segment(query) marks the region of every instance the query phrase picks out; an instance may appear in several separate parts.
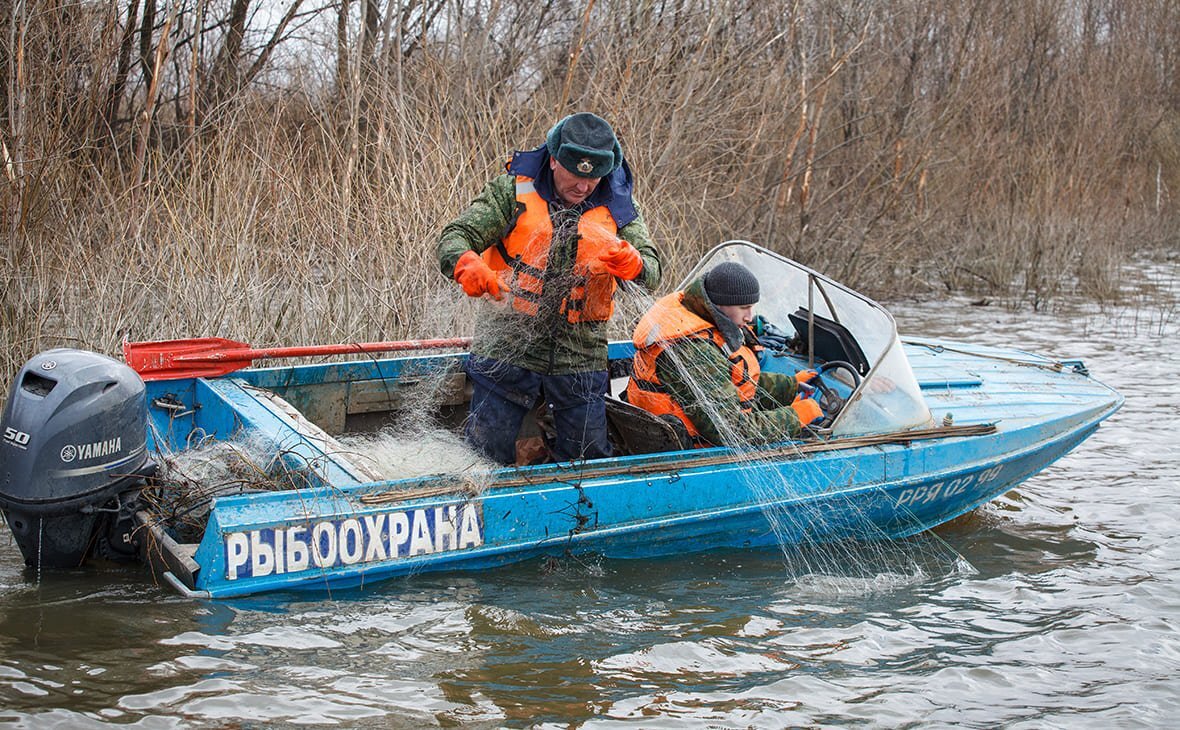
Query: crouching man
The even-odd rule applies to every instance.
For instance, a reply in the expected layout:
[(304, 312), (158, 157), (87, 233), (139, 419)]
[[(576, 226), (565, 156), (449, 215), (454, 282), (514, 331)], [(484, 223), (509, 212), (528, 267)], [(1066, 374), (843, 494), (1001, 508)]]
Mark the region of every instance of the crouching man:
[(797, 398), (798, 384), (812, 379), (814, 371), (806, 370), (790, 375), (762, 371), (753, 347), (757, 341), (749, 327), (760, 292), (758, 280), (744, 265), (725, 261), (695, 280), (685, 289), (659, 299), (640, 321), (632, 337), (636, 348), (632, 377), (626, 392), (628, 402), (658, 415), (672, 416), (683, 423), (692, 446), (761, 444), (785, 440), (798, 435), (804, 424), (810, 424), (824, 417), (819, 404), (812, 398)]

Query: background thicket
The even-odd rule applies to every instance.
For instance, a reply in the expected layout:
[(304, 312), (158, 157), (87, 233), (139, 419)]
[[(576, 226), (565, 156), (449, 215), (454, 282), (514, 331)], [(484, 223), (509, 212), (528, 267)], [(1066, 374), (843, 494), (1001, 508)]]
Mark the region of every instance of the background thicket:
[(1177, 248), (1180, 225), (1180, 4), (1170, 0), (537, 0), (110, 0), (0, 0), (0, 122), (4, 280), (0, 314), (5, 373), (47, 346), (70, 345), (116, 353), (120, 340), (222, 335), (261, 345), (437, 335), (474, 326), (454, 313), (460, 290), (444, 281), (432, 257), (437, 232), (501, 166), (511, 148), (537, 145), (557, 117), (578, 110), (593, 110), (614, 122), (638, 179), (638, 198), (668, 261), (667, 290), (707, 248), (727, 238), (748, 238), (881, 297), (969, 290), (1016, 305), (1038, 306), (1067, 290), (1105, 298), (1118, 294), (1120, 264), (1137, 251)]

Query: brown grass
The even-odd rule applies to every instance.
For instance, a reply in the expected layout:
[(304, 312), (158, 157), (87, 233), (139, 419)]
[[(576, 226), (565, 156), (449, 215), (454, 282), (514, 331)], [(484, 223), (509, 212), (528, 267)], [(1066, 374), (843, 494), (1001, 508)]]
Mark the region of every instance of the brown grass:
[[(369, 24), (352, 14), (340, 36), (331, 8), (291, 21), (300, 39), (246, 32), (237, 51), (224, 31), (235, 17), (204, 17), (200, 62), (192, 62), (194, 16), (181, 12), (163, 38), (166, 16), (127, 32), (127, 5), (9, 4), (3, 41), (4, 245), (0, 329), (7, 374), (40, 349), (67, 344), (114, 354), (121, 340), (219, 335), (270, 345), (468, 333), (473, 327), (460, 294), (438, 271), (433, 252), (438, 231), (501, 166), (511, 148), (536, 145), (560, 114), (591, 109), (613, 121), (638, 179), (638, 198), (667, 262), (666, 288), (672, 287), (705, 250), (724, 239), (745, 238), (791, 256), (879, 297), (972, 290), (1013, 305), (1039, 305), (1068, 291), (1107, 298), (1117, 295), (1120, 265), (1134, 252), (1180, 243), (1176, 190), (1180, 190), (1180, 11), (1174, 3), (848, 2), (556, 2), (532, 4), (423, 1), (373, 7)], [(144, 64), (120, 65), (124, 40)], [(389, 15), (391, 7), (410, 7), (404, 24)], [(154, 89), (143, 72), (158, 67)], [(217, 63), (223, 49), (237, 61)]]

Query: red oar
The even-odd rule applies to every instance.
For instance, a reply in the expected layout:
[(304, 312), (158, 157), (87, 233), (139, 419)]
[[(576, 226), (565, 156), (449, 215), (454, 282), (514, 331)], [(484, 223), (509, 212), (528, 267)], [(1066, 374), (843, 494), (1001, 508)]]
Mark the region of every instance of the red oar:
[(435, 339), (386, 342), (284, 347), (255, 349), (248, 344), (221, 338), (199, 338), (180, 340), (123, 343), (125, 361), (146, 380), (158, 380), (220, 376), (251, 366), (254, 359), (453, 348), (467, 348), (472, 338), (459, 337), (447, 339)]

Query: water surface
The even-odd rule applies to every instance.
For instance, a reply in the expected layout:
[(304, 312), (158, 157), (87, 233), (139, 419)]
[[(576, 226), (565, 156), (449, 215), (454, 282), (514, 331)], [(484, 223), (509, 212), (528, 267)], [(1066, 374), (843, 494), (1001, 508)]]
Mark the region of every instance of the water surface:
[[(218, 602), (181, 599), (140, 571), (109, 567), (39, 577), (25, 570), (7, 531), (0, 538), (0, 724), (76, 727), (119, 725), (138, 727), (325, 725), (373, 727), (747, 727), (828, 726), (1097, 727), (1170, 726), (1180, 711), (1180, 637), (1180, 498), (1180, 387), (1175, 300), (1161, 305), (1158, 296), (1116, 307), (1062, 304), (1051, 314), (973, 306), (966, 299), (891, 306), (903, 331), (1083, 358), (1095, 376), (1120, 388), (1127, 404), (1079, 449), (997, 501), (926, 536), (873, 555), (876, 572), (832, 576), (801, 573), (778, 551), (720, 552), (666, 560), (530, 563), (484, 574), (420, 575), (333, 595), (288, 594)], [(1148, 272), (1176, 294), (1175, 264)]]

